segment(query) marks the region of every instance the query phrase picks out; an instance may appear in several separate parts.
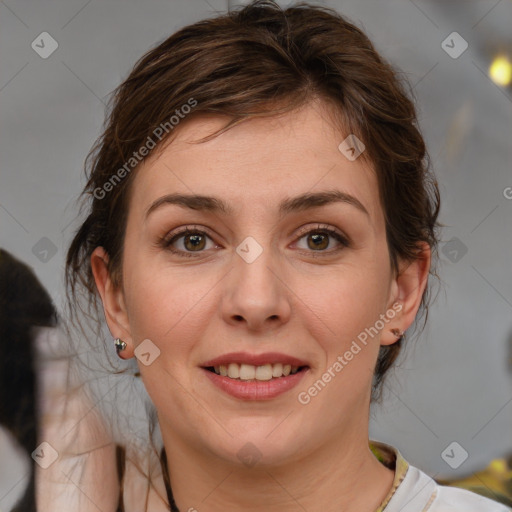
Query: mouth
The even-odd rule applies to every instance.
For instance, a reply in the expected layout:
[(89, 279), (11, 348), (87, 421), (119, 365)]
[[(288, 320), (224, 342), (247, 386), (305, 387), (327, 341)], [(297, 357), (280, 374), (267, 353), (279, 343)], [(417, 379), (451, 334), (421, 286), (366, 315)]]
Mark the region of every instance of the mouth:
[(276, 364), (266, 364), (257, 366), (243, 363), (231, 363), (227, 364), (204, 367), (204, 369), (223, 377), (227, 377), (230, 379), (241, 381), (267, 381), (284, 378), (307, 370), (309, 367), (305, 365), (301, 366), (293, 366), (290, 364), (274, 363)]
[(203, 363), (201, 368), (208, 379), (216, 388), (238, 399), (245, 400), (270, 400), (291, 390), (302, 380), (311, 369), (306, 361), (284, 353), (270, 352), (259, 354), (253, 354), (246, 352), (237, 352), (223, 355)]
[(280, 363), (255, 366), (248, 364), (229, 363), (227, 364), (202, 367), (204, 374), (215, 387), (237, 399), (253, 401), (271, 400), (293, 389), (307, 374), (310, 369), (308, 366), (293, 366)]

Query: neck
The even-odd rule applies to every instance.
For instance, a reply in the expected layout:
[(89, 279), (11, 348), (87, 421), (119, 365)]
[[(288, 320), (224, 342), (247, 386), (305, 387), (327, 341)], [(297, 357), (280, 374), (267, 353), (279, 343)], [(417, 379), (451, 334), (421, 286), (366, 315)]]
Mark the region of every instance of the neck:
[(254, 467), (236, 466), (217, 457), (206, 455), (204, 451), (198, 450), (164, 434), (164, 442), (168, 456), (168, 466), (173, 497), (180, 512), (217, 512), (242, 509), (251, 512), (288, 512), (300, 510), (331, 512), (372, 512), (378, 508), (390, 490), (395, 473), (377, 461), (368, 446), (368, 430), (331, 440), (299, 460), (277, 466)]

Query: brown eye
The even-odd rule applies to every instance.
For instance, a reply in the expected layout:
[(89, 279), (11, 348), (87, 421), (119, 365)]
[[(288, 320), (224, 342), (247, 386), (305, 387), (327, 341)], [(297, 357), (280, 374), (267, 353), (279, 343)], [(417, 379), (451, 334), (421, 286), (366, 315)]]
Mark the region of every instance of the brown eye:
[[(350, 244), (348, 239), (340, 233), (326, 226), (317, 225), (316, 229), (303, 230), (299, 237), (299, 241), (306, 238), (306, 251), (311, 253), (316, 252), (320, 255), (329, 255), (339, 251), (345, 247), (349, 247)], [(337, 242), (337, 246), (326, 251), (332, 243), (333, 238)]]
[(207, 241), (212, 239), (203, 230), (187, 228), (177, 233), (172, 233), (161, 240), (160, 246), (180, 256), (191, 257), (196, 255), (192, 253), (197, 253), (198, 257), (206, 249)]
[(314, 250), (325, 249), (329, 246), (329, 238), (327, 234), (321, 233), (313, 233), (308, 236), (308, 247)]
[(205, 237), (200, 234), (194, 234), (190, 235), (186, 235), (183, 237), (184, 241), (184, 245), (187, 250), (194, 251), (198, 251), (204, 248), (205, 244)]

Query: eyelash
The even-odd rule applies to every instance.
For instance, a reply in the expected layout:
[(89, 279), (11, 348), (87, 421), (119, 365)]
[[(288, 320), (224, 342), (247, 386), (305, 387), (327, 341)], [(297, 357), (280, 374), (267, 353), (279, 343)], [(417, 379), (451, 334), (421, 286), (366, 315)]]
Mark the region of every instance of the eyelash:
[[(195, 234), (202, 236), (206, 236), (211, 239), (211, 238), (206, 231), (193, 227), (191, 228), (187, 226), (186, 228), (178, 232), (167, 235), (159, 239), (158, 246), (168, 250), (174, 254), (184, 257), (198, 257), (203, 251), (197, 251), (198, 255), (191, 251), (183, 251), (175, 249), (171, 245), (180, 238), (186, 235)], [(342, 248), (351, 246), (347, 238), (331, 228), (325, 225), (318, 224), (316, 228), (307, 228), (303, 230), (298, 234), (297, 239), (298, 241), (308, 234), (317, 233), (330, 235), (340, 243), (342, 247), (333, 250), (323, 251), (306, 251), (314, 257), (322, 257), (331, 255), (340, 251)]]

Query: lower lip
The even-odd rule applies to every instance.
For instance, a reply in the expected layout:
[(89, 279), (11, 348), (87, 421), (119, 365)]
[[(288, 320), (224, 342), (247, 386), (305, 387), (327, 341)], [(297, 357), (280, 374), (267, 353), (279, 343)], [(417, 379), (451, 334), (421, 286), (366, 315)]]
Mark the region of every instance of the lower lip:
[(204, 368), (202, 369), (213, 384), (233, 397), (246, 400), (266, 400), (274, 398), (290, 390), (297, 385), (307, 372), (308, 368), (285, 377), (273, 378), (268, 381), (259, 381), (255, 380), (247, 381), (238, 380), (219, 375)]

